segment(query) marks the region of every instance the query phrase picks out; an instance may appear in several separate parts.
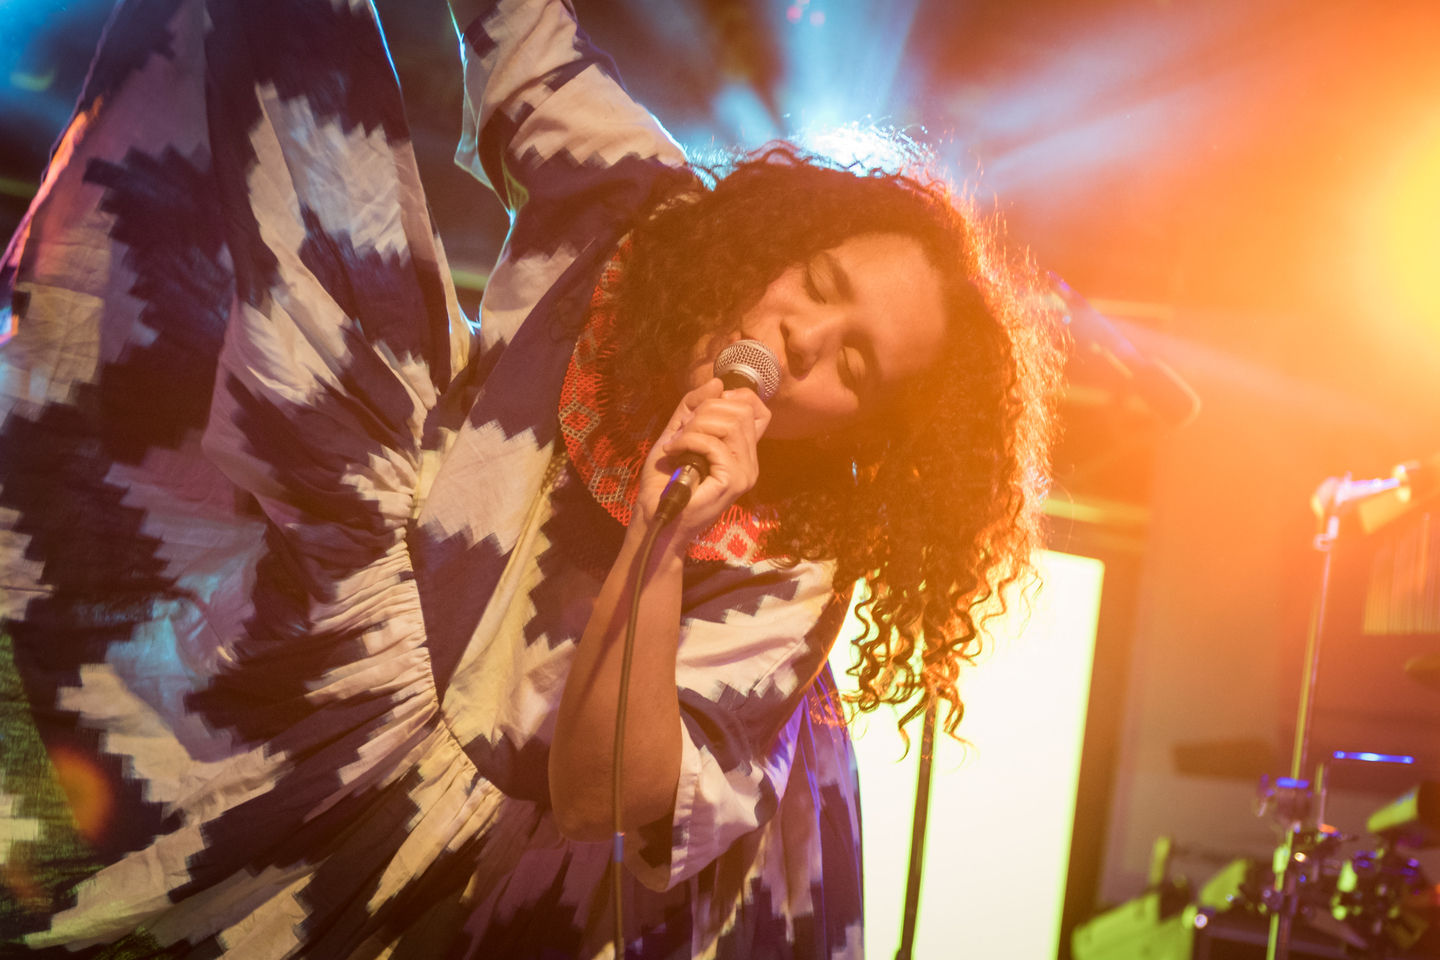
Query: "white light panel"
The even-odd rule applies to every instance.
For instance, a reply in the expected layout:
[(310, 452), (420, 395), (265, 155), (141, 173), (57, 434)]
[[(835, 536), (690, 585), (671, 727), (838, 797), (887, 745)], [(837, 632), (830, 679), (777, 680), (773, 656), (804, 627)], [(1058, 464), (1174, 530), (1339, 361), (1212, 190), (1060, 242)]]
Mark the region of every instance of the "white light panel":
[[(1047, 551), (1038, 561), (1044, 583), (1027, 620), (1013, 613), (993, 622), (981, 662), (964, 673), (961, 690), (967, 710), (959, 731), (971, 747), (938, 733), (926, 853), (914, 955), (919, 960), (1054, 960), (1057, 952), (1103, 571), (1101, 561)], [(899, 942), (916, 783), (920, 722), (911, 725), (914, 748), (906, 758), (891, 707), (857, 718), (851, 725), (860, 773), (865, 870), (866, 956), (883, 960), (893, 957)], [(849, 641), (861, 632), (852, 610), (829, 659), (842, 691), (854, 690)]]

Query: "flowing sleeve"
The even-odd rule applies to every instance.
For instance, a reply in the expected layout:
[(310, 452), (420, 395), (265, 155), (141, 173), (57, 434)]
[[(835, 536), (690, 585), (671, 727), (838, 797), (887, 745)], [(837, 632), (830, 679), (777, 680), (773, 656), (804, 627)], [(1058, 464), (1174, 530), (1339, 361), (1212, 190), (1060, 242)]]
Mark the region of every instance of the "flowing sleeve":
[[(0, 316), (11, 328), (0, 354), (0, 549), (6, 573), (4, 627), (33, 724), (60, 778), (80, 769), (102, 813), (76, 819), (64, 850), (50, 821), (32, 827), (35, 860), (84, 845), (94, 874), (70, 892), (71, 874), (21, 926), (31, 946), (108, 942), (145, 922), (157, 936), (262, 956), (285, 956), (293, 939), (361, 929), (468, 824), (461, 807), (471, 770), (440, 724), (406, 539), (427, 419), (469, 354), (470, 331), (460, 314), (420, 183), (398, 88), (370, 5), (239, 0), (124, 1), (117, 5), (83, 95), (23, 227), (0, 266)], [(38, 823), (34, 779), (27, 771), (15, 808)], [(18, 753), (0, 750), (0, 776), (13, 792)], [(190, 897), (205, 897), (203, 909), (176, 908)]]
[(506, 0), (486, 4), (469, 24), (460, 25), (465, 94), (462, 134), (455, 161), (493, 189), (512, 216), (510, 232), (488, 284), (482, 310), (482, 340), (487, 350), (514, 340), (524, 324), (536, 318), (533, 307), (540, 305), (542, 320), (558, 291), (569, 291), (577, 301), (563, 309), (582, 313), (604, 259), (647, 201), (672, 193), (687, 181), (684, 153), (652, 115), (627, 95), (611, 57), (594, 47), (576, 22), (570, 3), (559, 0)]
[(764, 562), (746, 567), (700, 565), (686, 586), (677, 676), (683, 731), (681, 769), (672, 819), (645, 827), (627, 842), (627, 865), (643, 883), (655, 890), (668, 889), (694, 876), (740, 839), (765, 825), (777, 812), (794, 767), (807, 690), (823, 665), (846, 614), (849, 599), (833, 590), (831, 564), (803, 563), (787, 569)]
[(506, 599), (496, 592), (524, 525), (532, 494), (542, 482), (558, 432), (558, 409), (564, 376), (601, 270), (641, 210), (692, 183), (682, 152), (657, 121), (627, 95), (609, 58), (589, 43), (568, 4), (555, 0), (507, 0), (483, 5), (471, 22), (459, 25), (465, 81), (464, 131), (456, 161), (493, 188), (512, 216), (508, 236), (488, 280), (481, 306), (478, 359), (471, 367), (483, 373), (484, 384), (430, 488), (410, 538), (436, 679), (443, 694), (476, 633), (486, 610)]
[(494, 190), (507, 208), (515, 212), (538, 193), (552, 198), (556, 189), (578, 194), (594, 184), (594, 179), (563, 172), (557, 184), (552, 169), (572, 167), (575, 161), (609, 168), (628, 156), (642, 163), (656, 160), (671, 166), (684, 165), (684, 153), (654, 117), (627, 95), (611, 57), (593, 46), (576, 22), (570, 3), (559, 0), (506, 0), (487, 4), (471, 23), (460, 25), (465, 72), (465, 109), (457, 162)]

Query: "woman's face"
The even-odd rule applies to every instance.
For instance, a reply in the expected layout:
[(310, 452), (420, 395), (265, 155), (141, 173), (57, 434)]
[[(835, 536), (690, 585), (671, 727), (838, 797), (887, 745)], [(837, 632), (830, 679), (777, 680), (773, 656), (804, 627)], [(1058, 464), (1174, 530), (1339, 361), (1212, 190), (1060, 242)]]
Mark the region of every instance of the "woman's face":
[(784, 271), (741, 318), (738, 330), (702, 344), (689, 375), (691, 389), (710, 379), (714, 357), (729, 343), (742, 338), (757, 339), (771, 348), (780, 360), (781, 380), (777, 393), (767, 404), (773, 415), (766, 436), (781, 439), (823, 436), (839, 432), (884, 409), (898, 385), (927, 371), (941, 348), (946, 326), (940, 279), (916, 240), (897, 234), (859, 234)]

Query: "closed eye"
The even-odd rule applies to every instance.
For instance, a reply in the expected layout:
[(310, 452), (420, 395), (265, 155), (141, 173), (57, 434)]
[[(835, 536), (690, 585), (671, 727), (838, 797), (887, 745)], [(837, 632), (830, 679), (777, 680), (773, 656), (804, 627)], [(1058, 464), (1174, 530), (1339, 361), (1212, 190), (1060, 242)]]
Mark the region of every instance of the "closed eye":
[(826, 299), (819, 289), (816, 279), (813, 262), (807, 263), (803, 272), (803, 283), (806, 294), (817, 303), (825, 303)]
[(852, 348), (844, 348), (839, 353), (839, 375), (841, 382), (850, 392), (858, 395), (864, 382), (863, 365), (863, 358), (859, 351)]

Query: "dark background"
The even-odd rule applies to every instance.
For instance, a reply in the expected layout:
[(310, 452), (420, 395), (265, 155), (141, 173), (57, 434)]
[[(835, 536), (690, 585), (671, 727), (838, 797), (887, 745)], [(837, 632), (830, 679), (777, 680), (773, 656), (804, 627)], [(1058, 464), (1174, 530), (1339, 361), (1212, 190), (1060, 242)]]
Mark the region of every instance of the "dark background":
[[(630, 89), (694, 152), (853, 122), (881, 122), (933, 145), (950, 177), (967, 184), (982, 209), (1002, 216), (1010, 243), (1090, 297), (1132, 340), (1182, 373), (1204, 400), (1201, 415), (1185, 428), (1168, 428), (1093, 368), (1072, 370), (1052, 513), (1054, 547), (1104, 558), (1107, 575), (1067, 911), (1069, 922), (1143, 888), (1151, 840), (1164, 832), (1183, 844), (1177, 867), (1199, 879), (1228, 855), (1265, 853), (1271, 833), (1249, 813), (1255, 775), (1283, 770), (1315, 574), (1307, 496), (1326, 475), (1386, 476), (1395, 463), (1440, 452), (1440, 4), (1349, 0), (1046, 0), (904, 0), (866, 3), (826, 0), (575, 0), (583, 27), (616, 58)], [(451, 164), (462, 100), (455, 34), (440, 0), (382, 0), (379, 5), (403, 85), (429, 198), (471, 306), (503, 237), (505, 217), (485, 190)], [(0, 3), (0, 237), (13, 232), (72, 106), (111, 0)], [(1337, 634), (1332, 673), (1322, 674), (1327, 738), (1348, 749), (1386, 749), (1386, 731), (1405, 731), (1424, 773), (1440, 778), (1435, 696), (1401, 677), (1394, 643)], [(1343, 778), (1331, 819), (1352, 827), (1415, 773), (1355, 771)], [(1440, 638), (1409, 638), (1404, 653), (1440, 648)]]

